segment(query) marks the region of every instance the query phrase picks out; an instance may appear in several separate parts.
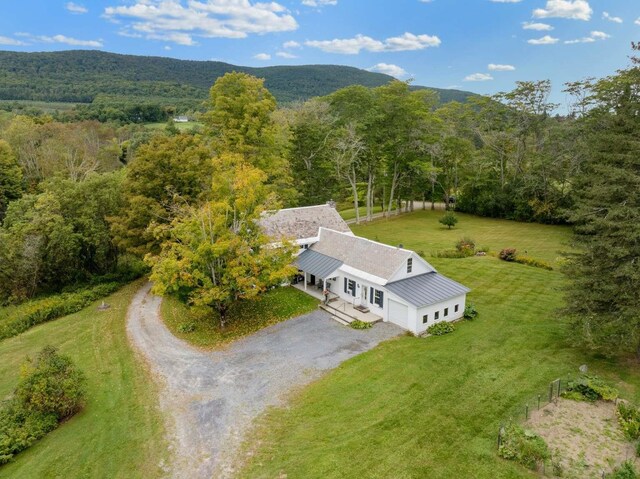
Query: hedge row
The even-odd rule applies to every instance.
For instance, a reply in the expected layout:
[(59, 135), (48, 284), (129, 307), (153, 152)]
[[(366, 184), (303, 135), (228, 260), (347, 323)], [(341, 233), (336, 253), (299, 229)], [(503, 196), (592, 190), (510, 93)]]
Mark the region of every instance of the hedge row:
[(109, 295), (121, 288), (123, 284), (119, 282), (103, 283), (87, 289), (71, 293), (66, 293), (41, 299), (30, 301), (21, 305), (16, 313), (6, 320), (0, 323), (0, 340), (12, 337), (22, 333), (35, 326), (63, 316), (75, 313), (83, 309), (93, 302)]

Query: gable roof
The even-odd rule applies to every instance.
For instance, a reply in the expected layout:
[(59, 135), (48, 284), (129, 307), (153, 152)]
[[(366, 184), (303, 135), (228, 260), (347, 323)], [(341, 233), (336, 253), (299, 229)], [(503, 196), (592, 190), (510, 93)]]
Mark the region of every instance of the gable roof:
[(316, 276), (322, 279), (329, 277), (333, 273), (341, 266), (344, 265), (342, 261), (309, 249), (299, 255), (294, 263), (301, 270)]
[(414, 306), (421, 307), (439, 303), (448, 299), (468, 293), (470, 289), (436, 272), (431, 272), (389, 283), (384, 287), (388, 290)]
[(398, 269), (406, 264), (407, 259), (413, 256), (412, 251), (390, 246), (363, 238), (321, 227), (318, 242), (311, 246), (310, 250), (329, 256), (343, 262), (345, 266), (351, 267), (385, 280), (391, 279)]
[(273, 212), (265, 213), (259, 222), (265, 233), (267, 235), (275, 239), (281, 239), (285, 238), (298, 240), (317, 237), (319, 229), (322, 227), (345, 233), (351, 234), (351, 230), (335, 208), (329, 205), (319, 205), (306, 207), (283, 209)]

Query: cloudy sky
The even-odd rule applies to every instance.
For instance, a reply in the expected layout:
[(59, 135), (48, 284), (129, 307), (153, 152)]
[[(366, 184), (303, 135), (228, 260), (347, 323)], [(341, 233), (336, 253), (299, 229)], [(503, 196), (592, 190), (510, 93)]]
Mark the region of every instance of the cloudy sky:
[(416, 84), (445, 88), (458, 88), (483, 93), (511, 90), (516, 80), (551, 79), (556, 87), (555, 101), (563, 101), (561, 86), (564, 82), (591, 76), (603, 76), (627, 65), (631, 41), (640, 39), (640, 0), (276, 0), (272, 2), (252, 0), (78, 0), (71, 2), (52, 0), (3, 1), (0, 19), (0, 50), (35, 51), (88, 48), (123, 53), (166, 56), (184, 59), (218, 60), (241, 65), (262, 66), (284, 64), (343, 64), (387, 73), (402, 79), (413, 79)]

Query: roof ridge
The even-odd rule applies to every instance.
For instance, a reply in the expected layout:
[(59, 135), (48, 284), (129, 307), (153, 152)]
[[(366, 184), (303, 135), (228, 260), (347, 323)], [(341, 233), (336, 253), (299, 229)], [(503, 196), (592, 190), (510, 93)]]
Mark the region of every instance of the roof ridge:
[(395, 251), (401, 251), (413, 254), (414, 252), (413, 250), (397, 247), (392, 246), (381, 242), (372, 240), (367, 238), (356, 235), (352, 235), (334, 230), (330, 228), (320, 226), (319, 230), (326, 230), (342, 235), (361, 240), (378, 245), (391, 249)]
[(276, 213), (282, 211), (287, 211), (305, 209), (313, 208), (326, 207), (336, 210), (332, 207), (329, 205), (325, 204), (321, 204), (319, 205), (313, 205), (297, 207), (283, 208), (276, 210), (268, 210)]

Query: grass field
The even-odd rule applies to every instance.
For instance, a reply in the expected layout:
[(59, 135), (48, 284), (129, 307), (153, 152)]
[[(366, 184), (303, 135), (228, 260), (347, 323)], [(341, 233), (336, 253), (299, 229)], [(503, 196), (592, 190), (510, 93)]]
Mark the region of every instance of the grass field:
[[(220, 329), (217, 317), (211, 311), (205, 310), (190, 309), (183, 303), (172, 297), (164, 298), (161, 307), (162, 316), (165, 323), (174, 335), (198, 347), (207, 348), (212, 348), (232, 341), (284, 320), (307, 313), (317, 308), (318, 301), (312, 297), (292, 287), (275, 289), (264, 294), (260, 301), (240, 303), (229, 312), (228, 323), (224, 330)], [(193, 325), (194, 330), (190, 332), (181, 332), (181, 325)]]
[[(271, 410), (262, 420), (247, 444), (253, 455), (240, 477), (255, 478), (430, 478), (470, 478), (479, 479), (537, 477), (521, 467), (496, 457), (495, 437), (500, 424), (522, 411), (525, 401), (546, 390), (549, 381), (577, 371), (580, 364), (588, 364), (591, 371), (612, 381), (628, 399), (640, 400), (640, 376), (634, 363), (609, 361), (592, 357), (572, 346), (568, 326), (555, 313), (561, 305), (565, 278), (558, 272), (503, 262), (491, 256), (460, 259), (427, 258), (440, 271), (472, 288), (469, 298), (481, 314), (475, 321), (459, 323), (454, 334), (426, 339), (403, 337), (383, 344), (374, 350), (350, 360), (298, 394), (287, 408)], [(453, 242), (464, 234), (493, 249), (509, 246), (528, 250), (529, 255), (553, 261), (568, 240), (570, 231), (564, 228), (461, 216), (458, 229), (446, 232), (437, 222), (438, 213), (420, 212), (355, 228), (357, 234), (427, 251), (451, 248)]]
[[(204, 125), (202, 123), (194, 121), (189, 121), (191, 122), (181, 123), (175, 122), (173, 123), (178, 130), (183, 131), (189, 131), (195, 128), (200, 128)], [(149, 123), (145, 124), (146, 127), (152, 129), (163, 129), (167, 126), (167, 122), (160, 122), (156, 123)]]
[(151, 478), (161, 476), (160, 461), (169, 457), (163, 438), (164, 431), (162, 419), (156, 407), (157, 402), (155, 387), (135, 356), (127, 340), (125, 328), (125, 314), (130, 301), (141, 283), (135, 282), (104, 300), (113, 307), (105, 312), (97, 312), (96, 303), (80, 312), (36, 327), (23, 334), (0, 343), (0, 399), (9, 395), (17, 383), (20, 366), (28, 355), (33, 356), (44, 346), (49, 344), (60, 348), (61, 352), (70, 356), (88, 377), (88, 401), (84, 410), (17, 457), (15, 461), (0, 468), (0, 478)]
[(11, 106), (18, 105), (23, 108), (34, 108), (42, 111), (46, 113), (52, 113), (56, 111), (69, 111), (76, 107), (80, 103), (58, 102), (32, 101), (27, 100), (0, 100), (0, 106), (9, 105)]
[[(355, 208), (349, 208), (351, 209), (346, 209), (339, 211), (340, 214), (344, 220), (355, 219), (356, 215), (355, 212)], [(359, 213), (361, 218), (366, 217), (366, 207), (359, 207)], [(382, 206), (374, 206), (372, 212), (373, 214), (378, 213), (382, 211)]]
[(353, 225), (352, 229), (355, 234), (393, 245), (401, 244), (405, 247), (417, 251), (424, 251), (429, 262), (432, 254), (445, 249), (453, 249), (456, 241), (467, 235), (475, 240), (478, 247), (485, 247), (497, 253), (503, 248), (514, 247), (519, 252), (535, 258), (553, 262), (560, 256), (560, 252), (569, 250), (570, 231), (568, 227), (515, 222), (498, 219), (485, 218), (459, 213), (455, 213), (459, 220), (458, 224), (450, 230), (438, 222), (445, 212), (427, 210), (405, 215), (400, 218), (382, 219), (369, 224)]

